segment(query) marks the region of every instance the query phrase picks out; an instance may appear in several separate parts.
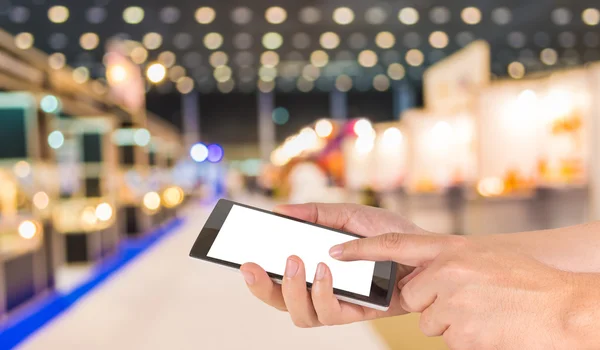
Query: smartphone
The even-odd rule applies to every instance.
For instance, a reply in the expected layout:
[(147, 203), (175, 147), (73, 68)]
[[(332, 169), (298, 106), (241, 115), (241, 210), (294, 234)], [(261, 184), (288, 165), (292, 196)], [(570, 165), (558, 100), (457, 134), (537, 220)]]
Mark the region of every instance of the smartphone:
[(317, 266), (321, 262), (326, 264), (332, 272), (334, 293), (339, 300), (383, 311), (387, 311), (395, 288), (396, 264), (390, 261), (378, 262), (364, 261), (342, 262), (329, 257), (329, 251), (332, 246), (361, 238), (359, 236), (227, 200), (221, 199), (214, 208), (193, 246), (190, 253), (190, 257), (238, 270), (242, 264), (249, 262), (256, 263), (266, 271), (274, 282), (281, 283), (284, 274), (287, 258), (292, 255), (300, 257), (305, 264), (307, 289), (311, 288)]

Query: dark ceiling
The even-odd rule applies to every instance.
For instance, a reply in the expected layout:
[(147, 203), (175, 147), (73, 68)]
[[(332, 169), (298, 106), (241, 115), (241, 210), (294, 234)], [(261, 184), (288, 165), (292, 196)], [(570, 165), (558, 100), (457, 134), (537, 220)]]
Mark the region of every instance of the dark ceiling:
[[(94, 1), (76, 0), (0, 0), (0, 26), (12, 33), (30, 32), (35, 40), (35, 46), (49, 53), (63, 52), (70, 66), (87, 66), (94, 77), (104, 76), (102, 61), (105, 42), (114, 35), (141, 42), (146, 33), (155, 32), (162, 36), (162, 45), (151, 52), (148, 61), (155, 61), (160, 53), (167, 50), (175, 53), (178, 65), (182, 65), (201, 91), (217, 91), (218, 85), (214, 78), (209, 56), (216, 51), (223, 51), (227, 56), (236, 90), (252, 91), (256, 86), (261, 54), (267, 50), (262, 43), (263, 34), (270, 32), (280, 33), (283, 39), (282, 45), (274, 50), (280, 58), (276, 88), (283, 91), (297, 91), (303, 67), (309, 64), (310, 54), (316, 50), (325, 50), (330, 61), (313, 84), (317, 90), (328, 91), (333, 87), (337, 76), (345, 73), (353, 79), (353, 89), (364, 90), (373, 89), (373, 78), (379, 74), (386, 74), (390, 63), (399, 63), (406, 67), (408, 80), (418, 83), (427, 66), (452, 53), (473, 40), (480, 38), (490, 42), (493, 53), (493, 73), (505, 76), (507, 64), (519, 59), (531, 72), (600, 59), (600, 26), (585, 25), (582, 14), (585, 9), (600, 6), (597, 0), (565, 1), (525, 1), (475, 0), (467, 1), (413, 0), (380, 2), (350, 0), (320, 1), (266, 1), (98, 0)], [(63, 5), (69, 9), (69, 16), (65, 23), (52, 23), (48, 17), (48, 9), (56, 5)], [(144, 11), (143, 20), (136, 25), (124, 22), (123, 11), (130, 6), (140, 6)], [(286, 20), (279, 24), (268, 23), (264, 12), (271, 6), (279, 6), (287, 12)], [(334, 9), (347, 6), (354, 12), (354, 20), (345, 26), (333, 21)], [(362, 50), (372, 50), (379, 56), (376, 66), (365, 68), (358, 64), (357, 57)], [(88, 32), (97, 33), (101, 42), (97, 48), (87, 51), (80, 46), (80, 36)], [(410, 6), (417, 10), (420, 19), (413, 25), (402, 24), (399, 18), (399, 10)], [(323, 49), (319, 40), (324, 32), (334, 32), (340, 37), (340, 45), (332, 49)], [(216, 17), (209, 24), (200, 24), (194, 19), (198, 7), (211, 7)], [(480, 9), (481, 21), (473, 25), (467, 24), (461, 16), (463, 9), (470, 6)], [(209, 50), (202, 40), (209, 31), (223, 36), (223, 44), (217, 50)], [(396, 43), (386, 50), (378, 46), (374, 38), (382, 31), (392, 32)], [(428, 37), (437, 30), (447, 34), (450, 43), (443, 48), (433, 48)], [(406, 51), (418, 48), (424, 55), (424, 63), (414, 68), (406, 62)], [(540, 60), (540, 54), (546, 47), (556, 51), (558, 59), (551, 67)], [(173, 92), (173, 84), (168, 82), (157, 88), (159, 92)], [(232, 86), (229, 82), (220, 88), (227, 91)], [(286, 65), (296, 66), (286, 70)]]

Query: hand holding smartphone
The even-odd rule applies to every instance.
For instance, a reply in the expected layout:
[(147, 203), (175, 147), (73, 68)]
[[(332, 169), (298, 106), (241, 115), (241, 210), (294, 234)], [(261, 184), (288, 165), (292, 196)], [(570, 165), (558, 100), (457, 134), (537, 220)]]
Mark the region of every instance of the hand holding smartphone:
[(326, 263), (332, 272), (334, 293), (339, 300), (384, 311), (388, 310), (393, 291), (396, 274), (396, 264), (392, 262), (374, 262), (366, 261), (342, 262), (329, 257), (330, 247), (361, 237), (351, 234), (226, 200), (220, 200), (215, 207), (201, 231), (190, 253), (191, 257), (238, 270), (243, 263), (254, 262), (266, 270), (273, 281), (281, 283), (284, 273), (287, 258), (292, 255), (296, 255), (302, 259), (305, 265), (307, 280), (307, 288), (311, 288), (313, 277), (320, 262)]

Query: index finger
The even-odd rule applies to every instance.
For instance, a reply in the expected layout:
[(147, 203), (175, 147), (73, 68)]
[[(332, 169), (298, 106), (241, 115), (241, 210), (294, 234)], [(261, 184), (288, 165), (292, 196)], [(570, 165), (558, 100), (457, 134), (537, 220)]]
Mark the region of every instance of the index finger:
[(420, 266), (426, 266), (430, 261), (434, 260), (451, 241), (451, 236), (423, 235), (419, 235), (392, 233), (382, 235), (370, 238), (356, 239), (343, 244), (332, 247), (329, 253), (333, 258), (344, 261), (366, 260), (371, 261), (394, 261), (401, 264), (415, 267)]

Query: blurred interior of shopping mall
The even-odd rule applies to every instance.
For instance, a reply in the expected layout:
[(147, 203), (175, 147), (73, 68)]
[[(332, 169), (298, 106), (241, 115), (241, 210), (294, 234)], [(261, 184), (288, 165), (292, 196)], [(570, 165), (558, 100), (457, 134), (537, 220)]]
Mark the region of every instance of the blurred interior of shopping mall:
[(241, 275), (189, 257), (189, 252), (218, 199), (225, 198), (268, 210), (285, 203), (326, 202), (358, 203), (394, 211), (432, 232), (461, 235), (506, 233), (563, 227), (600, 219), (600, 62), (600, 3), (596, 0), (561, 1), (463, 0), (359, 1), (355, 0), (283, 1), (0, 0), (0, 349), (49, 350), (84, 349), (447, 349), (443, 339), (421, 334), (418, 313), (335, 327), (298, 329), (287, 314), (264, 305), (250, 294)]

